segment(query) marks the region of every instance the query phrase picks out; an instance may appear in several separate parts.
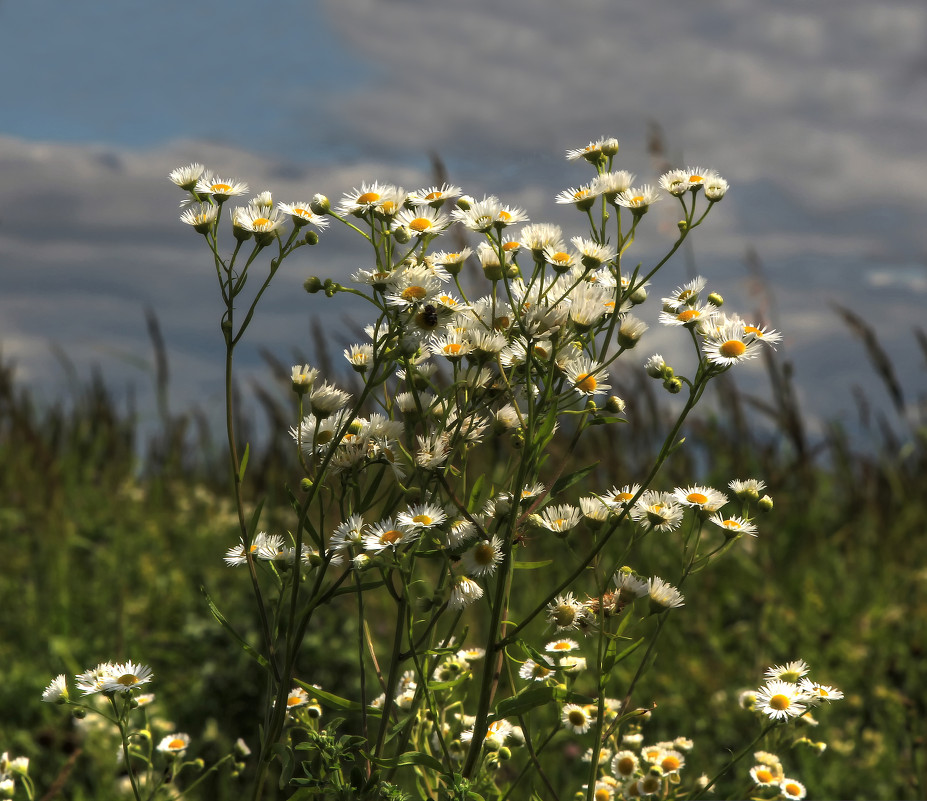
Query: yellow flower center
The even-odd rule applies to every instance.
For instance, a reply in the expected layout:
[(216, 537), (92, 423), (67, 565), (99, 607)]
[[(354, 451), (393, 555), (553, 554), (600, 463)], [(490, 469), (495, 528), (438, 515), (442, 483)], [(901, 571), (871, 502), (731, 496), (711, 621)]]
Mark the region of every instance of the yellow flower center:
[(581, 189), (573, 193), (573, 200), (581, 200), (585, 198), (590, 194), (589, 190), (585, 189)]
[(568, 721), (574, 726), (580, 726), (585, 725), (586, 719), (585, 713), (581, 710), (571, 710), (568, 714)]
[(460, 354), (462, 347), (461, 343), (449, 343), (442, 349), (445, 354), (455, 356)]
[(551, 671), (541, 665), (535, 664), (532, 670), (532, 677), (537, 678), (541, 678), (545, 677), (551, 673)]
[(553, 521), (554, 526), (558, 528), (562, 528), (568, 521), (564, 518), (559, 518)]
[(395, 530), (389, 530), (380, 535), (380, 543), (392, 545), (401, 540), (403, 536), (402, 532)]
[(493, 563), (495, 554), (495, 550), (489, 543), (482, 543), (474, 547), (473, 556), (475, 562), (480, 565), (489, 565)]
[(412, 220), (407, 226), (411, 229), (421, 233), (429, 230), (433, 224), (430, 219), (423, 217), (419, 217)]
[(303, 699), (298, 695), (290, 695), (287, 700), (287, 706), (295, 706), (301, 704)]
[(229, 184), (221, 183), (215, 183), (210, 186), (211, 190), (215, 193), (221, 193), (230, 191), (232, 188)]
[(635, 771), (635, 762), (633, 758), (628, 756), (625, 756), (618, 760), (615, 766), (619, 775), (624, 776), (629, 776)]
[(762, 337), (763, 335), (762, 331), (758, 327), (751, 325), (744, 325), (744, 332), (758, 337)]
[(559, 641), (554, 643), (551, 650), (557, 651), (559, 650), (564, 651), (568, 651), (572, 649), (572, 647), (570, 643), (566, 641)]
[(675, 771), (680, 768), (680, 759), (674, 755), (669, 754), (662, 759), (660, 763), (662, 769), (666, 772)]
[(444, 193), (440, 191), (433, 191), (424, 196), (426, 200), (434, 200), (438, 199), (442, 197)]
[(516, 241), (510, 241), (503, 244), (502, 249), (507, 252), (515, 250), (520, 247), (520, 243)]
[(769, 783), (774, 780), (774, 776), (772, 772), (767, 768), (763, 768), (757, 770), (755, 774), (758, 781), (764, 783)]
[(578, 374), (575, 384), (580, 391), (587, 392), (593, 392), (597, 386), (597, 381), (594, 376), (586, 373)]
[(416, 301), (424, 299), (427, 295), (427, 291), (424, 287), (418, 286), (410, 286), (401, 292), (401, 299), (408, 301)]
[(737, 521), (733, 519), (727, 519), (722, 522), (722, 527), (733, 530), (738, 530), (742, 528), (741, 524)]
[(746, 346), (741, 340), (728, 340), (719, 347), (719, 351), (720, 355), (729, 358), (737, 358), (743, 355), (746, 350)]
[(547, 349), (539, 345), (535, 345), (533, 349), (535, 355), (542, 359), (548, 359), (550, 354)]
[(784, 791), (787, 796), (796, 797), (801, 795), (801, 788), (796, 784), (791, 782), (787, 782), (783, 788)]
[(380, 194), (373, 192), (365, 192), (356, 198), (356, 203), (360, 205), (364, 205), (374, 203), (380, 199)]
[(694, 174), (689, 177), (689, 183), (701, 183), (705, 180), (701, 175)]
[(787, 710), (791, 704), (791, 700), (788, 695), (780, 693), (772, 696), (769, 701), (769, 706), (773, 709), (780, 711)]
[(432, 525), (433, 518), (426, 514), (418, 514), (412, 518), (413, 522), (426, 526)]
[(183, 739), (179, 738), (173, 738), (168, 744), (168, 748), (174, 750), (178, 750), (183, 749), (187, 746)]
[(701, 505), (707, 502), (708, 498), (703, 494), (696, 492), (694, 492), (687, 495), (687, 500), (691, 503)]
[(123, 686), (130, 687), (138, 683), (139, 679), (136, 675), (132, 674), (125, 674), (116, 679), (117, 683)]
[(556, 252), (551, 257), (553, 262), (561, 265), (565, 264), (569, 264), (571, 260), (569, 254), (564, 252)]
[(261, 217), (254, 219), (253, 224), (254, 228), (263, 227), (270, 224), (271, 222), (267, 217)]
[(384, 201), (380, 207), (380, 211), (385, 214), (393, 214), (396, 210), (396, 204), (392, 201)]
[(635, 205), (641, 204), (644, 200), (643, 196), (639, 195), (632, 198), (631, 199), (631, 203)]
[(626, 492), (620, 492), (613, 497), (614, 502), (628, 502), (634, 497), (632, 493)]
[(505, 330), (509, 328), (511, 321), (508, 316), (503, 315), (498, 317), (494, 318), (493, 323), (493, 329), (497, 331)]
[(506, 223), (512, 219), (511, 214), (504, 210), (499, 212), (498, 217), (499, 221)]
[(292, 210), (292, 214), (302, 217), (307, 218), (312, 218), (312, 213), (308, 210), (300, 208), (295, 208)]
[(678, 314), (676, 319), (681, 322), (686, 323), (692, 321), (700, 316), (700, 311), (693, 309), (689, 309)]

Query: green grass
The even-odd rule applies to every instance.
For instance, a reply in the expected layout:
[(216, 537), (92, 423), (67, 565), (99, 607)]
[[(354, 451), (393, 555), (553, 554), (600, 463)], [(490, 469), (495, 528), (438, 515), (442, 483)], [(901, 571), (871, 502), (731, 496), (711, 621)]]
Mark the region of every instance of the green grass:
[[(812, 664), (814, 676), (842, 688), (848, 699), (817, 714), (822, 724), (808, 735), (831, 745), (822, 756), (783, 752), (787, 772), (805, 782), (813, 798), (924, 798), (924, 744), (927, 697), (923, 685), (927, 629), (927, 455), (921, 429), (895, 420), (898, 433), (860, 454), (835, 427), (813, 447), (782, 368), (771, 362), (772, 401), (762, 410), (725, 383), (712, 413), (703, 413), (687, 427), (687, 442), (658, 480), (665, 486), (702, 481), (722, 488), (730, 477), (765, 477), (776, 508), (762, 521), (760, 538), (745, 542), (686, 586), (687, 607), (671, 617), (659, 645), (659, 659), (636, 693), (636, 705), (658, 705), (645, 730), (648, 742), (684, 734), (697, 742), (689, 763), (710, 774), (756, 734), (756, 721), (737, 706), (737, 690), (759, 686), (765, 667), (801, 657)], [(264, 684), (260, 672), (212, 619), (199, 588), (204, 585), (245, 638), (259, 641), (252, 596), (243, 574), (225, 567), (220, 556), (238, 540), (224, 462), (190, 415), (164, 416), (160, 434), (141, 447), (131, 409), (120, 409), (98, 376), (81, 384), (59, 405), (40, 409), (6, 366), (0, 369), (0, 536), (4, 548), (0, 601), (4, 610), (0, 654), (0, 751), (30, 756), (40, 799), (61, 776), (60, 799), (107, 799), (113, 796), (111, 750), (78, 730), (61, 708), (40, 703), (41, 690), (58, 672), (73, 674), (104, 660), (135, 658), (155, 667), (156, 715), (171, 722), (165, 729), (188, 731), (209, 763), (241, 735), (253, 745)], [(583, 464), (609, 454), (592, 476), (597, 490), (634, 480), (659, 433), (664, 412), (649, 383), (636, 383), (619, 389), (634, 410), (634, 424), (608, 434), (576, 458)], [(335, 608), (314, 625), (297, 672), (335, 692), (352, 694), (356, 634), (354, 617)], [(262, 529), (286, 528), (286, 505), (279, 488), (297, 475), (287, 453), (286, 404), (267, 393), (260, 400), (274, 433), (252, 457), (249, 475), (260, 478), (252, 499), (269, 495)], [(634, 557), (654, 573), (672, 572), (678, 551), (654, 535)], [(563, 738), (558, 779), (576, 788), (582, 779), (571, 739)], [(198, 797), (220, 801), (240, 797), (239, 786), (223, 773)], [(739, 778), (721, 783), (716, 798), (744, 792), (745, 764)], [(743, 423), (759, 414), (771, 424), (760, 431)], [(528, 630), (543, 645), (542, 624)], [(375, 599), (369, 616), (377, 630)]]

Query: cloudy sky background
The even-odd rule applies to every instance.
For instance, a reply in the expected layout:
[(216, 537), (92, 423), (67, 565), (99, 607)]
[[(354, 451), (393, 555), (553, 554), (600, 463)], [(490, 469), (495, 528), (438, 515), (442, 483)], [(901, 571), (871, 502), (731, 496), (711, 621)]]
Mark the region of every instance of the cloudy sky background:
[[(533, 221), (559, 221), (570, 235), (583, 233), (578, 215), (553, 203), (554, 194), (591, 178), (589, 167), (564, 161), (563, 151), (607, 134), (622, 141), (618, 165), (653, 183), (659, 168), (647, 151), (648, 130), (659, 124), (672, 163), (715, 168), (731, 182), (731, 193), (655, 283), (657, 298), (687, 278), (692, 266), (745, 315), (764, 308), (768, 323), (786, 334), (780, 353), (794, 364), (803, 402), (811, 414), (854, 421), (853, 385), (863, 386), (876, 406), (887, 400), (863, 352), (831, 309), (835, 302), (864, 315), (900, 368), (909, 403), (926, 390), (924, 360), (914, 337), (927, 296), (927, 5), (921, 0), (874, 4), (867, 0), (647, 2), (616, 0), (281, 0), (261, 6), (236, 0), (160, 1), (113, 0), (0, 2), (0, 207), (0, 351), (45, 400), (61, 397), (68, 390), (56, 349), (84, 374), (97, 365), (118, 393), (133, 385), (147, 415), (153, 370), (143, 311), (150, 306), (158, 315), (170, 355), (174, 408), (219, 403), (222, 353), (214, 272), (200, 239), (177, 220), (180, 192), (165, 179), (171, 169), (195, 160), (288, 202), (324, 192), (334, 198), (365, 180), (393, 181), (411, 189), (433, 182), (430, 153), (439, 153), (453, 181), (475, 196), (490, 192), (527, 209)], [(268, 380), (259, 346), (288, 363), (296, 350), (311, 355), (310, 314), (337, 328), (344, 306), (302, 293), (301, 282), (311, 273), (343, 279), (364, 262), (356, 243), (339, 231), (290, 261), (271, 289), (242, 357), (251, 377)], [(635, 248), (645, 262), (672, 242), (675, 219), (657, 206)], [(639, 353), (674, 353), (674, 337), (653, 327)], [(759, 293), (745, 262), (755, 250), (770, 295)], [(749, 367), (743, 377), (763, 391), (762, 369)], [(655, 321), (657, 306), (642, 309)]]

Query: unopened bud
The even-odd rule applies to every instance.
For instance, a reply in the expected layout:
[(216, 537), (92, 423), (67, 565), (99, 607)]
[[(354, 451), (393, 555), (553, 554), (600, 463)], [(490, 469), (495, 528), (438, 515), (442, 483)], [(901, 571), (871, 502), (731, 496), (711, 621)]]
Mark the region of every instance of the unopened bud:
[(758, 509), (763, 512), (769, 512), (773, 509), (774, 503), (772, 497), (765, 495), (759, 499), (758, 504)]
[(303, 287), (308, 293), (313, 294), (317, 293), (324, 287), (321, 279), (315, 276), (311, 276), (304, 281)]
[(319, 215), (324, 215), (330, 213), (330, 203), (328, 198), (321, 194), (315, 194), (309, 205), (312, 212)]
[(671, 377), (673, 378), (668, 378), (663, 381), (663, 385), (666, 390), (672, 394), (678, 394), (682, 388), (682, 382), (679, 378)]
[(314, 246), (319, 242), (319, 238), (318, 233), (312, 230), (308, 230), (303, 238), (307, 245)]
[(623, 399), (615, 395), (610, 395), (607, 399), (606, 404), (606, 408), (609, 412), (616, 413), (620, 413), (624, 412), (626, 405)]
[(708, 302), (715, 306), (719, 307), (723, 305), (724, 301), (723, 297), (719, 294), (714, 292), (709, 294), (708, 298)]

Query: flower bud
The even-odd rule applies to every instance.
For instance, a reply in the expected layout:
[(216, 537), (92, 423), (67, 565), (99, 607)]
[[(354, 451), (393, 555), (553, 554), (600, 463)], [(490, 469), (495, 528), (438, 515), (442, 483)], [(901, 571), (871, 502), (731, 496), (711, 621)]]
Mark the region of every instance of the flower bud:
[(311, 210), (314, 214), (323, 215), (330, 213), (330, 203), (328, 198), (321, 194), (315, 194), (309, 205)]
[(663, 383), (665, 389), (672, 394), (678, 394), (682, 389), (682, 381), (677, 378), (673, 377), (671, 378), (666, 378)]
[(305, 291), (311, 294), (317, 293), (323, 288), (322, 280), (315, 276), (311, 276), (305, 280), (303, 287)]
[(610, 395), (607, 399), (606, 404), (606, 408), (609, 412), (616, 413), (620, 413), (624, 412), (626, 405), (623, 399), (615, 395)]
[(401, 244), (405, 244), (411, 241), (412, 236), (410, 230), (401, 226), (393, 230), (393, 236), (396, 241)]
[(312, 246), (316, 245), (319, 241), (319, 236), (317, 232), (312, 230), (310, 230), (305, 233), (304, 240), (306, 244)]
[(769, 512), (773, 509), (774, 503), (772, 497), (765, 495), (759, 499), (758, 504), (758, 509), (763, 512)]
[(678, 229), (681, 233), (685, 232), (688, 228), (688, 224), (686, 220), (680, 220), (677, 224)]
[(629, 299), (634, 305), (639, 305), (645, 302), (648, 297), (648, 292), (643, 286), (639, 286), (633, 291), (629, 297)]

